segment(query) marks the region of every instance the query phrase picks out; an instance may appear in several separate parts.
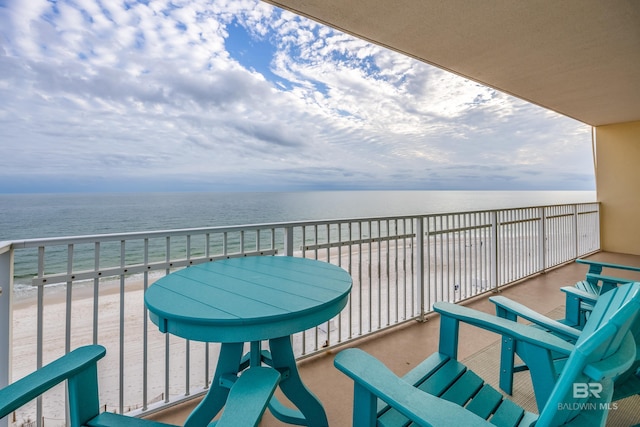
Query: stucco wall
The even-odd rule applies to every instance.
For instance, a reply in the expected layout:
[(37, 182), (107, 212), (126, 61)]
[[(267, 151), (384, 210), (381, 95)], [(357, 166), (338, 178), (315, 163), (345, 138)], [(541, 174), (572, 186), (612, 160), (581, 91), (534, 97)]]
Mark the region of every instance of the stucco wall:
[(621, 124), (596, 127), (596, 174), (597, 197), (601, 205), (601, 246), (603, 250), (608, 251), (640, 255), (640, 121)]

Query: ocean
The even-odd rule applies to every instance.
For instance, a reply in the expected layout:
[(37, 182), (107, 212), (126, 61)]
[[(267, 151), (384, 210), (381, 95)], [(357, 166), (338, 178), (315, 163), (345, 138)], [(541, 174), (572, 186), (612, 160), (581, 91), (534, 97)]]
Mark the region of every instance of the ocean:
[(596, 192), (584, 191), (319, 191), (315, 192), (211, 193), (137, 193), (53, 194), (0, 194), (0, 241), (52, 237), (158, 230), (310, 220), (411, 215), (471, 211), (588, 202), (596, 201)]

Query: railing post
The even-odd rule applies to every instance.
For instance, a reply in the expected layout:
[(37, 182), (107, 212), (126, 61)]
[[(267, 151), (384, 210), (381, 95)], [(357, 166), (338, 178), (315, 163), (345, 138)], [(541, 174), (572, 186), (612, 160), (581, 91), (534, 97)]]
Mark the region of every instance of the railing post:
[(424, 268), (424, 218), (420, 217), (415, 219), (416, 227), (415, 226), (416, 243), (416, 262), (417, 284), (417, 295), (419, 306), (419, 321), (424, 322), (425, 320), (425, 291)]
[[(284, 251), (286, 256), (293, 256), (294, 250), (294, 230), (292, 226), (288, 226), (284, 228)], [(303, 245), (305, 244), (303, 241)]]
[(577, 204), (573, 204), (573, 223), (574, 245), (574, 259), (578, 258), (580, 254), (579, 247), (578, 224), (578, 209)]
[(600, 250), (601, 248), (601, 209), (600, 207), (601, 205), (599, 201), (596, 206), (597, 206), (597, 227), (596, 231), (597, 245), (597, 249)]
[[(14, 252), (10, 242), (0, 243), (0, 390), (9, 384), (11, 368), (12, 330), (12, 308), (13, 286), (13, 262)], [(0, 420), (0, 427), (8, 427), (9, 415)]]
[(539, 207), (540, 212), (539, 215), (540, 219), (539, 240), (539, 255), (541, 264), (540, 271), (542, 272), (546, 271), (546, 211), (545, 207)]
[(498, 242), (499, 235), (498, 226), (497, 211), (491, 211), (491, 226), (492, 242), (493, 246), (491, 252), (491, 286), (494, 290), (498, 288), (498, 269), (499, 247), (499, 240)]

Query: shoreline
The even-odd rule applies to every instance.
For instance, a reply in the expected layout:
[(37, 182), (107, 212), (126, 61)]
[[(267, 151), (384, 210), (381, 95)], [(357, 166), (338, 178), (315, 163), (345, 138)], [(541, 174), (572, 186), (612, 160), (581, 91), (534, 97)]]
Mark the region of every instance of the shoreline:
[[(34, 290), (22, 290), (17, 293), (14, 289), (12, 305), (14, 311), (26, 308), (30, 305), (37, 305), (37, 286), (31, 286)], [(67, 283), (60, 283), (47, 286), (45, 286), (45, 298), (44, 305), (66, 303), (67, 293)], [(72, 285), (72, 301), (85, 299), (94, 298), (94, 281), (86, 281)], [(120, 292), (120, 279), (116, 278), (102, 278), (98, 285), (98, 292), (102, 295), (112, 295)], [(125, 280), (125, 293), (131, 291), (140, 290), (144, 289), (144, 278)], [(159, 278), (149, 278), (149, 286)]]

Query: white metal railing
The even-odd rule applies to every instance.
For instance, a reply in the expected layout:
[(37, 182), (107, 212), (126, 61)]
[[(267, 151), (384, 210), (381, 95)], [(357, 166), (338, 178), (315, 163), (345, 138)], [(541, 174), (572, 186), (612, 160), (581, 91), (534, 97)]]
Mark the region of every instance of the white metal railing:
[[(599, 250), (599, 207), (598, 203), (566, 205), (414, 216), (314, 221), (26, 240), (0, 243), (0, 387), (80, 345), (97, 342), (107, 347), (107, 356), (100, 365), (101, 399), (108, 411), (143, 413), (170, 405), (205, 391), (217, 356), (217, 345), (192, 342), (160, 333), (148, 320), (142, 294), (157, 278), (183, 267), (227, 257), (282, 254), (324, 260), (345, 268), (355, 280), (348, 305), (337, 318), (293, 337), (296, 356), (302, 357), (409, 320), (423, 318), (437, 300), (461, 301)], [(64, 424), (63, 390), (56, 390), (15, 414), (16, 423), (32, 421)]]

